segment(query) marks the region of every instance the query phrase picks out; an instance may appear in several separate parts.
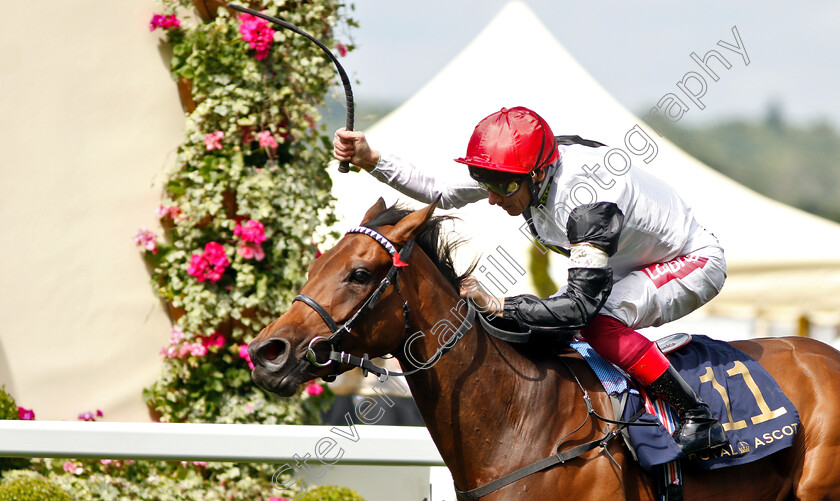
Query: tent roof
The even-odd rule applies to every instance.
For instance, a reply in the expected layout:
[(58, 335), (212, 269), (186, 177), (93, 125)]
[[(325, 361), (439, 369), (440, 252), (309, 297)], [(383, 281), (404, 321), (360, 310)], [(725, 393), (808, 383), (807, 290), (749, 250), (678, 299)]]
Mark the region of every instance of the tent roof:
[[(576, 134), (623, 148), (625, 134), (637, 125), (643, 126), (658, 145), (658, 156), (648, 165), (632, 154), (633, 167), (648, 170), (676, 188), (695, 209), (698, 220), (719, 237), (727, 254), (730, 276), (723, 293), (710, 306), (721, 311), (736, 307), (754, 310), (791, 303), (793, 297), (796, 311), (840, 309), (840, 255), (835, 251), (840, 245), (840, 225), (768, 199), (740, 185), (699, 162), (651, 130), (603, 89), (553, 36), (526, 5), (517, 1), (509, 3), (490, 24), (419, 92), (366, 132), (374, 149), (398, 154), (440, 176), (466, 177), (466, 170), (451, 160), (462, 155), (474, 126), (481, 118), (503, 107), (526, 106), (536, 110), (548, 121), (556, 134)], [(474, 239), (462, 255), (491, 254), (499, 244), (526, 267), (529, 241), (518, 233), (522, 218), (511, 218), (482, 202), (455, 211), (464, 221), (457, 229)], [(334, 175), (339, 213), (351, 219), (359, 218), (380, 193), (389, 201), (408, 199), (366, 175)], [(759, 291), (776, 291), (768, 304), (760, 305)], [(749, 286), (744, 290), (737, 276), (749, 274)], [(512, 291), (530, 288), (529, 283), (516, 283)], [(820, 269), (819, 275), (802, 271)], [(815, 287), (813, 278), (825, 279)], [(733, 304), (727, 304), (727, 294), (732, 295)], [(359, 222), (350, 219), (342, 227)]]

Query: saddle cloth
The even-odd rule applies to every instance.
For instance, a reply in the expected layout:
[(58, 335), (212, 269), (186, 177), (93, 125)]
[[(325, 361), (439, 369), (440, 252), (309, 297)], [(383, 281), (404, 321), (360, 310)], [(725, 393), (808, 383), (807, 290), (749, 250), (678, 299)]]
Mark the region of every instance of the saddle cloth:
[(624, 437), (644, 469), (650, 470), (656, 466), (682, 459), (683, 466), (694, 469), (708, 470), (749, 463), (784, 449), (792, 445), (800, 425), (798, 412), (769, 373), (748, 355), (726, 343), (701, 335), (692, 335), (690, 343), (666, 355), (672, 364), (708, 405), (724, 426), (729, 441), (728, 445), (708, 453), (691, 454), (687, 459), (671, 436), (674, 424), (656, 417), (656, 408), (674, 415), (670, 407), (627, 385), (627, 376), (599, 356), (584, 342), (570, 343), (588, 362), (613, 398), (626, 402), (619, 420), (630, 420), (643, 406), (647, 410), (637, 421), (659, 423), (659, 426), (628, 426)]

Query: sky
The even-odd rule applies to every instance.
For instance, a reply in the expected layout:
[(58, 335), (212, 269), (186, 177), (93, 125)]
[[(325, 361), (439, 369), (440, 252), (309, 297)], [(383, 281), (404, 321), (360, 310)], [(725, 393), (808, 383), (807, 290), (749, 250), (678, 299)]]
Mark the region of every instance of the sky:
[[(837, 93), (840, 70), (840, 3), (835, 0), (808, 0), (798, 3), (748, 0), (737, 2), (715, 0), (676, 4), (664, 1), (632, 2), (593, 0), (572, 3), (565, 0), (524, 0), (558, 40), (616, 99), (637, 115), (650, 108), (663, 95), (676, 90), (676, 83), (689, 71), (698, 70), (690, 55), (692, 51), (702, 57), (711, 49), (738, 56), (716, 45), (720, 41), (736, 44), (732, 29), (736, 27), (750, 62), (733, 61), (733, 67), (711, 83), (704, 98), (705, 110), (687, 114), (681, 125), (693, 125), (737, 117), (764, 117), (771, 102), (781, 106), (784, 117), (797, 123), (826, 120), (840, 130), (840, 98)], [(415, 93), (465, 47), (495, 16), (509, 0), (426, 0), (419, 2), (372, 0), (355, 0), (351, 15), (361, 26), (348, 33), (357, 49), (342, 60), (342, 65), (359, 82), (354, 85), (358, 113), (364, 113), (364, 104), (383, 101), (399, 103)], [(533, 68), (535, 78), (539, 78), (540, 68)]]

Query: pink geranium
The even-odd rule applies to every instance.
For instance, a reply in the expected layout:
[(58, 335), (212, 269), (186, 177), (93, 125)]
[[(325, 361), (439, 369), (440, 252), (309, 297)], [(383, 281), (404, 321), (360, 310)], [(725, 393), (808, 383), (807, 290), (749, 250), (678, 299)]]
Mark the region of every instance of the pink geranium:
[(265, 230), (264, 225), (260, 222), (256, 220), (248, 220), (244, 225), (237, 223), (234, 230), (234, 235), (239, 236), (242, 241), (256, 243), (258, 244), (266, 241)]
[(247, 259), (256, 258), (258, 262), (265, 258), (265, 253), (261, 244), (267, 239), (264, 226), (261, 222), (254, 220), (249, 220), (244, 225), (237, 223), (234, 231), (234, 235), (239, 237), (241, 241), (236, 253)]
[(221, 150), (222, 148), (221, 140), (224, 138), (224, 132), (220, 131), (216, 131), (205, 135), (204, 140), (206, 148), (209, 151), (216, 149)]
[(278, 143), (276, 139), (272, 135), (271, 131), (265, 130), (267, 131), (261, 131), (256, 134), (259, 141), (259, 146), (269, 148), (275, 149), (278, 147)]
[(158, 28), (169, 29), (178, 27), (180, 25), (180, 21), (176, 17), (174, 14), (170, 15), (165, 15), (155, 14), (152, 18), (149, 25), (149, 30), (153, 31)]
[(252, 370), (254, 369), (254, 365), (250, 357), (250, 355), (248, 351), (248, 345), (240, 345), (239, 353), (239, 357), (246, 360), (248, 363), (250, 369)]
[(306, 385), (305, 390), (308, 394), (313, 396), (317, 396), (321, 395), (324, 391), (324, 387), (316, 382), (312, 381)]
[(208, 349), (212, 347), (221, 348), (224, 344), (226, 340), (224, 335), (218, 332), (216, 332), (210, 336), (202, 338), (201, 343), (204, 347)]
[(20, 420), (35, 420), (35, 415), (33, 410), (24, 408), (19, 406), (18, 409), (18, 415)]
[(64, 471), (77, 475), (81, 475), (85, 471), (81, 465), (77, 465), (71, 461), (66, 461), (63, 466)]
[(338, 50), (341, 57), (345, 57), (348, 53), (348, 50), (346, 45), (341, 43), (337, 43), (336, 46), (337, 50)]
[(188, 269), (188, 274), (196, 278), (199, 282), (208, 281), (214, 283), (221, 279), (223, 274), (230, 263), (224, 248), (221, 244), (212, 241), (207, 243), (202, 254), (193, 254)]
[(171, 206), (167, 207), (161, 204), (159, 208), (156, 210), (156, 214), (160, 220), (169, 217), (174, 221), (182, 220), (181, 209), (176, 206)]
[(200, 357), (204, 356), (208, 353), (210, 346), (223, 346), (225, 339), (221, 333), (216, 333), (207, 338), (201, 338), (199, 342), (184, 342), (186, 336), (182, 330), (178, 328), (173, 328), (171, 334), (169, 346), (161, 349), (161, 353), (168, 358), (178, 358), (185, 359), (191, 356)]
[(146, 227), (141, 227), (133, 238), (136, 245), (143, 248), (147, 251), (151, 252), (154, 254), (158, 253), (157, 240), (156, 242), (157, 235)]
[(78, 415), (78, 419), (84, 421), (95, 421), (97, 417), (103, 417), (104, 413), (100, 410), (96, 410), (95, 414), (91, 411), (84, 412)]
[(266, 59), (274, 39), (274, 30), (270, 28), (269, 23), (264, 19), (248, 14), (242, 14), (240, 17), (240, 26), (239, 30), (242, 35), (242, 39), (250, 44), (250, 48), (256, 50), (256, 60), (262, 60)]

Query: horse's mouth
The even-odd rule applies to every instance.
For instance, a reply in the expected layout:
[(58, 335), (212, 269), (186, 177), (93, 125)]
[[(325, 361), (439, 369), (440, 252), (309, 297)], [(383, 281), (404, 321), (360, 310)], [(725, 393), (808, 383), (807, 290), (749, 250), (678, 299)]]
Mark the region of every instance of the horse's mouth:
[[(295, 395), (302, 384), (316, 377), (311, 371), (312, 366), (305, 358), (301, 358), (290, 369), (286, 370), (272, 371), (264, 366), (257, 366), (252, 372), (252, 379), (259, 386), (267, 391), (277, 394), (283, 397), (289, 397)], [(288, 367), (293, 364), (287, 364)]]

